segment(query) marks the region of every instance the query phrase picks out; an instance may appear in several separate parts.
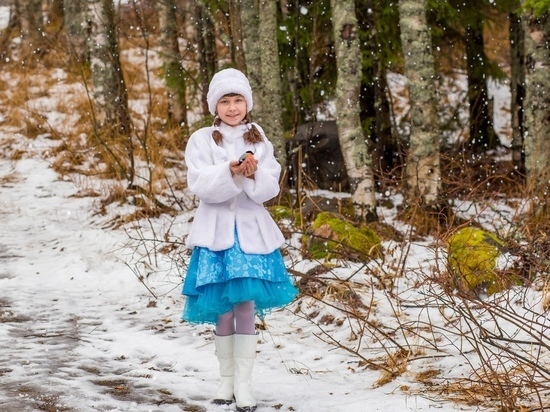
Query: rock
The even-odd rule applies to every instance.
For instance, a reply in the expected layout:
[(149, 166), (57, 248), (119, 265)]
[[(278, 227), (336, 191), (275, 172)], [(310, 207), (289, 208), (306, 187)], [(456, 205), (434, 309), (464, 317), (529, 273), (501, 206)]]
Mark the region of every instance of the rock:
[(287, 141), (286, 148), (288, 171), (288, 182), (291, 187), (296, 187), (299, 179), (299, 172), (305, 174), (302, 181), (306, 187), (335, 191), (349, 191), (349, 183), (347, 173), (338, 138), (337, 126), (335, 121), (320, 121), (306, 123), (299, 126), (295, 135)]
[(518, 283), (518, 279), (511, 274), (501, 273), (497, 268), (497, 258), (506, 251), (504, 243), (495, 235), (479, 228), (465, 227), (452, 234), (448, 241), (448, 268), (456, 287), (463, 291), (484, 292), (491, 294), (498, 292)]
[(327, 212), (322, 212), (318, 214), (313, 226), (313, 233), (310, 237), (306, 234), (304, 244), (309, 249), (305, 252), (311, 254), (312, 258), (319, 259), (324, 259), (339, 258), (357, 261), (367, 261), (373, 258), (377, 258), (382, 257), (383, 253), (380, 238), (376, 232), (367, 225), (363, 225), (356, 227), (349, 221), (345, 220), (342, 215), (335, 214)]

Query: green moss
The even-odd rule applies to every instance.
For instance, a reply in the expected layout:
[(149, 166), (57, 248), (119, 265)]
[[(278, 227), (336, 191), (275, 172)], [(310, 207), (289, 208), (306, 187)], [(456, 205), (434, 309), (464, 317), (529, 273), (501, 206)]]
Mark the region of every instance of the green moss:
[(335, 257), (341, 257), (353, 260), (365, 260), (382, 256), (381, 240), (377, 233), (369, 227), (365, 225), (358, 228), (354, 226), (351, 222), (344, 220), (341, 215), (328, 212), (321, 212), (317, 216), (313, 226), (313, 236), (304, 236), (305, 243), (309, 246), (309, 252), (314, 259), (329, 259)]
[(448, 260), (449, 268), (452, 274), (460, 283), (464, 287), (469, 290), (473, 290), (482, 287), (486, 287), (489, 294), (497, 292), (503, 289), (503, 283), (499, 277), (495, 269), (497, 259), (504, 245), (495, 235), (478, 228), (467, 227), (459, 230), (450, 237), (448, 243)]
[(274, 220), (278, 222), (284, 219), (294, 219), (294, 213), (292, 209), (288, 207), (280, 205), (276, 205), (276, 206), (269, 207), (268, 209)]

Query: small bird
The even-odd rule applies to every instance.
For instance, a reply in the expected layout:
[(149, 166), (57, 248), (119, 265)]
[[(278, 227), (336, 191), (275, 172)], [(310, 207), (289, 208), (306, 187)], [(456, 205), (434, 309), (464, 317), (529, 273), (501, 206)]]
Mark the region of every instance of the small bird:
[(238, 160), (239, 164), (242, 164), (248, 156), (249, 157), (253, 157), (254, 153), (251, 151), (247, 151), (241, 155)]

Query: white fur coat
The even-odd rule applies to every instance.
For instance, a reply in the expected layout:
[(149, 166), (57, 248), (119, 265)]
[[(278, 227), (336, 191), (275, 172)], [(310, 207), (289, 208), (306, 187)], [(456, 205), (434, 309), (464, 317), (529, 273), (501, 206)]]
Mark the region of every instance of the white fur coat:
[[(243, 136), (248, 126), (242, 125), (232, 127), (222, 123), (219, 128), (224, 138), (220, 145), (216, 145), (212, 137), (213, 127), (202, 128), (192, 134), (185, 149), (185, 159), (188, 170), (187, 175), (188, 187), (200, 200), (186, 244), (190, 248), (197, 246), (206, 247), (214, 251), (227, 249), (234, 245), (234, 231), (236, 227), (241, 248), (245, 253), (260, 254), (271, 253), (284, 244), (284, 238), (279, 228), (263, 205), (263, 203), (275, 197), (280, 192), (279, 181), (281, 167), (274, 156), (272, 144), (268, 141), (262, 129), (255, 125), (264, 137), (264, 141), (253, 145), (245, 143)], [(255, 174), (255, 180), (240, 176), (232, 176), (229, 166), (229, 162), (236, 159), (247, 150), (251, 150), (258, 161), (258, 169)]]

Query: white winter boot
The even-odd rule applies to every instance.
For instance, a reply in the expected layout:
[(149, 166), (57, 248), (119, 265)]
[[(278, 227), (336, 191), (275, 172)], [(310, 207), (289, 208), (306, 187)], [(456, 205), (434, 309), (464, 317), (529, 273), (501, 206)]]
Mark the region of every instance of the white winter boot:
[(256, 403), (252, 395), (251, 391), (252, 371), (256, 355), (257, 335), (245, 335), (235, 334), (234, 350), (235, 358), (234, 381), (234, 391), (237, 407), (237, 412), (252, 412), (256, 410)]
[(219, 369), (221, 378), (221, 382), (219, 386), (213, 401), (214, 404), (223, 405), (232, 404), (234, 397), (234, 335), (230, 335), (228, 336), (215, 336), (215, 353), (219, 362)]

